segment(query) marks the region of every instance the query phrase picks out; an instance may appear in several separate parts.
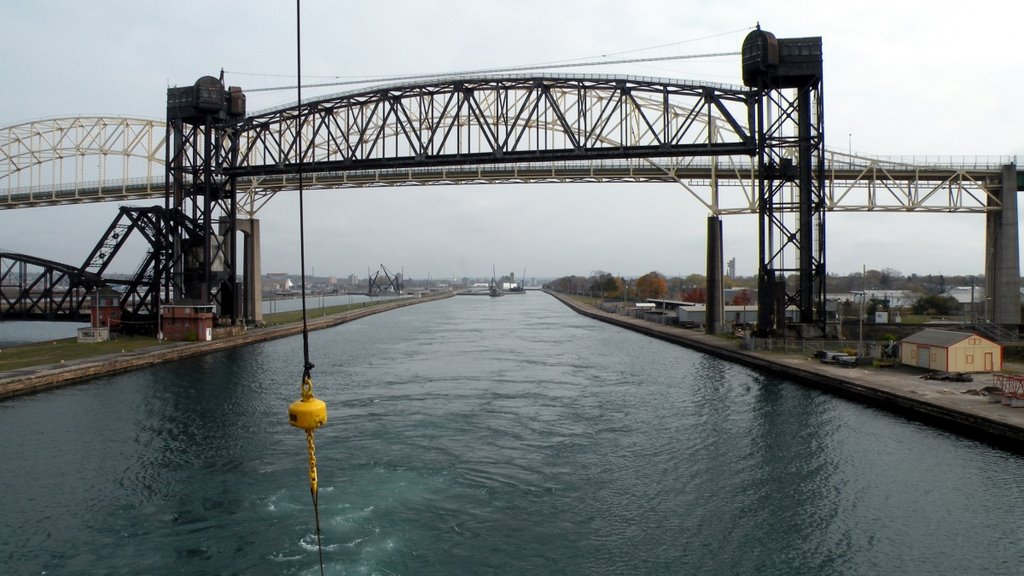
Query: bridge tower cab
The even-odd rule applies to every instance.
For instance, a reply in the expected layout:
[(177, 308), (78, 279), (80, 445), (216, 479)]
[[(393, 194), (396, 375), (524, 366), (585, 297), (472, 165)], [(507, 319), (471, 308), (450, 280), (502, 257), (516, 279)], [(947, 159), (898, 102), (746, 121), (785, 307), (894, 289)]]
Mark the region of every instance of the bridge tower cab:
[[(826, 332), (825, 289), (825, 165), (822, 90), (822, 43), (820, 37), (778, 38), (759, 27), (745, 37), (742, 48), (742, 73), (744, 85), (758, 90), (755, 107), (759, 198), (758, 332), (767, 335), (796, 331), (799, 336), (821, 336)], [(786, 326), (786, 316), (794, 312), (797, 318), (792, 326)]]
[(224, 173), (233, 163), (230, 144), (234, 126), (245, 117), (245, 96), (240, 87), (225, 88), (222, 79), (204, 75), (191, 86), (168, 88), (167, 99), (167, 123), (166, 166), (167, 190), (165, 201), (168, 217), (165, 243), (171, 262), (161, 267), (163, 278), (159, 279), (163, 304), (213, 305), (220, 323), (233, 324), (241, 318), (241, 293), (237, 280), (236, 250), (237, 212), (235, 183)]

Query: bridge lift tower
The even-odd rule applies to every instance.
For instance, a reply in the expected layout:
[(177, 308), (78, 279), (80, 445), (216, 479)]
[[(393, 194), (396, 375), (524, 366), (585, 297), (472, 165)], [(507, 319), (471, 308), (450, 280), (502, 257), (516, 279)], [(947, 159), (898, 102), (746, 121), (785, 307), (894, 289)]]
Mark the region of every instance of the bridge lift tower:
[(822, 91), (822, 45), (820, 37), (796, 38), (778, 38), (759, 27), (745, 37), (742, 48), (742, 74), (744, 84), (758, 91), (755, 108), (759, 193), (758, 212), (759, 220), (758, 329), (763, 334), (779, 333), (786, 327), (786, 310), (796, 310), (798, 317), (795, 323), (806, 336), (823, 335), (826, 329), (825, 292), (825, 160)]
[(237, 223), (236, 189), (233, 178), (225, 177), (223, 169), (233, 164), (228, 143), (234, 126), (245, 117), (245, 96), (238, 86), (225, 89), (222, 80), (205, 75), (192, 86), (168, 88), (167, 112), (166, 181), (165, 208), (170, 216), (165, 225), (166, 240), (173, 244), (173, 258), (162, 272), (163, 302), (181, 304), (216, 305), (218, 317), (234, 323), (240, 319), (241, 297), (237, 277), (235, 238)]

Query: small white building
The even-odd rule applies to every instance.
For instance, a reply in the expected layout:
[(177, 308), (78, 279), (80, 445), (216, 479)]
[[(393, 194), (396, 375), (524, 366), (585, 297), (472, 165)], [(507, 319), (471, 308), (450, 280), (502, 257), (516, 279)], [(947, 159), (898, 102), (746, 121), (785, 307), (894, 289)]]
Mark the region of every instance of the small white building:
[[(722, 322), (727, 326), (735, 326), (756, 324), (758, 320), (758, 307), (755, 303), (746, 305), (727, 305), (723, 306)], [(678, 320), (681, 325), (704, 325), (706, 318), (706, 303), (681, 306), (676, 309)], [(787, 322), (795, 322), (799, 314), (795, 307), (791, 307), (786, 310), (785, 315)]]

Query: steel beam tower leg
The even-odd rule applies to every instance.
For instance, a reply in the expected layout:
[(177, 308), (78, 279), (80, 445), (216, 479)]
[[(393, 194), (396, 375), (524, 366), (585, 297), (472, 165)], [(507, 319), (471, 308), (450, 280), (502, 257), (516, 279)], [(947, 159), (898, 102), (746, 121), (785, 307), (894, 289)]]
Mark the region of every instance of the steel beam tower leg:
[(798, 305), (801, 323), (814, 323), (825, 333), (825, 258), (824, 145), (822, 117), (821, 78), (800, 90), (798, 95), (799, 183), (799, 235), (800, 276)]
[(758, 247), (759, 255), (758, 278), (758, 312), (757, 331), (764, 336), (776, 333), (775, 299), (774, 294), (775, 273), (770, 266), (770, 247), (774, 244), (770, 237), (773, 229), (768, 218), (773, 211), (770, 206), (773, 196), (768, 193), (769, 180), (765, 177), (768, 169), (767, 148), (765, 134), (765, 96), (762, 92), (756, 101), (756, 121), (758, 176)]
[[(780, 333), (785, 327), (786, 309), (796, 309), (800, 324), (815, 326), (822, 335), (825, 331), (825, 253), (824, 148), (821, 80), (819, 76), (795, 89), (795, 97), (790, 97), (780, 89), (770, 87), (763, 90), (757, 104), (758, 161), (759, 171), (759, 222), (758, 331), (763, 334)], [(795, 186), (797, 199), (787, 198), (787, 194)]]

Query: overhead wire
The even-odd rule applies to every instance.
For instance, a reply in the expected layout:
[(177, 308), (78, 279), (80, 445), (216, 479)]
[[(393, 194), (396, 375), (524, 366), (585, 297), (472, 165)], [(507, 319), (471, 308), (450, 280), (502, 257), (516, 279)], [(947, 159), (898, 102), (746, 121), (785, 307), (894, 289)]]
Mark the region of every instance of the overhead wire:
[[(613, 57), (683, 45), (727, 36), (754, 29), (750, 26), (730, 31), (679, 41), (591, 56), (556, 60), (526, 65), (461, 72), (408, 75), (373, 76), (318, 75), (308, 76), (310, 78), (334, 79), (340, 82), (307, 85), (307, 88), (382, 82), (402, 81), (402, 80), (498, 73), (510, 71), (521, 71), (563, 67), (608, 65), (650, 61), (692, 59), (739, 55), (739, 52), (723, 52), (679, 55), (656, 58), (643, 58), (608, 61), (608, 57)], [(274, 78), (293, 78), (290, 74), (261, 73), (225, 70), (226, 72), (243, 76)], [(286, 90), (295, 86), (280, 86), (250, 89), (246, 92)]]
[[(651, 62), (708, 58), (741, 55), (739, 51), (720, 52), (653, 57), (555, 64), (545, 64), (474, 70), (454, 73), (438, 74), (420, 74), (401, 76), (385, 76), (345, 81), (308, 84), (306, 88), (317, 88), (347, 86), (381, 82), (392, 82), (431, 79), (441, 77), (455, 77), (529, 71), (612, 65)], [(297, 87), (292, 86), (283, 86), (247, 89), (247, 93), (291, 90)]]

